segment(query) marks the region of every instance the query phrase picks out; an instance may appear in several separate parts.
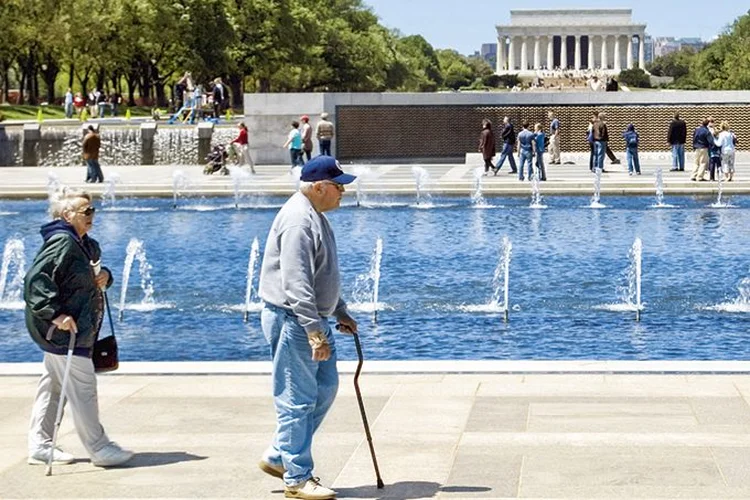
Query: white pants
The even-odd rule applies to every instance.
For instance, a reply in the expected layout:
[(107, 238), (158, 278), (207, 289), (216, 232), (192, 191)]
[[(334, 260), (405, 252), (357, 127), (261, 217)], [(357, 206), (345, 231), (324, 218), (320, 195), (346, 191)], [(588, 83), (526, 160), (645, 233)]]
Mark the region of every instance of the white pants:
[(231, 143), (236, 155), (243, 161), (241, 162), (251, 167), (254, 172), (254, 164), (247, 144)]
[[(99, 420), (96, 377), (92, 360), (86, 357), (72, 356), (69, 378), (66, 390), (66, 402), (70, 406), (76, 430), (87, 452), (91, 456), (108, 444), (109, 440)], [(43, 447), (51, 446), (57, 408), (61, 395), (61, 388), (67, 356), (44, 353), (43, 372), (39, 383), (31, 417), (28, 440), (29, 454)]]

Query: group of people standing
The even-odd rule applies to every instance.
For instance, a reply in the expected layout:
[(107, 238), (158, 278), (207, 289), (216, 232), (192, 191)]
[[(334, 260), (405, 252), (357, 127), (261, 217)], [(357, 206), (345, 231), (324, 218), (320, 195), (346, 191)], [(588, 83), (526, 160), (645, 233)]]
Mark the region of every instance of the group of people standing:
[[(504, 117), (501, 138), (503, 145), (498, 162), (493, 166), (493, 159), (496, 154), (495, 139), (490, 120), (483, 119), (479, 145), (484, 161), (484, 175), (488, 175), (490, 168), (496, 174), (508, 158), (512, 174), (518, 173), (519, 180), (524, 180), (524, 165), (528, 164), (528, 179), (533, 178), (532, 157), (536, 156), (537, 173), (540, 180), (546, 180), (544, 153), (547, 140), (549, 144), (550, 164), (560, 164), (560, 122), (551, 110), (548, 114), (550, 122), (548, 137), (543, 131), (541, 123), (537, 123), (532, 132), (527, 121), (522, 124), (523, 129), (517, 136), (509, 117)], [(723, 180), (732, 181), (735, 170), (734, 163), (737, 138), (726, 120), (716, 127), (713, 118), (709, 117), (703, 120), (693, 135), (693, 146), (695, 153), (695, 165), (690, 180), (697, 181), (716, 180), (723, 175)], [(586, 133), (590, 151), (589, 168), (591, 172), (604, 171), (604, 159), (606, 155), (612, 164), (620, 164), (619, 160), (609, 146), (610, 137), (605, 113), (593, 111)], [(677, 112), (669, 126), (667, 141), (672, 151), (672, 171), (685, 171), (685, 144), (687, 140), (687, 125), (680, 117)], [(638, 150), (641, 137), (631, 122), (622, 133), (624, 142), (629, 175), (641, 175), (641, 171)], [(515, 146), (518, 150), (520, 169), (518, 169), (513, 154)], [(709, 179), (705, 179), (706, 170), (709, 174)]]
[(178, 111), (183, 107), (194, 108), (201, 108), (206, 105), (210, 104), (213, 110), (214, 117), (217, 117), (229, 107), (229, 93), (225, 85), (220, 77), (215, 78), (210, 84), (210, 93), (205, 93), (203, 85), (194, 83), (191, 72), (185, 72), (182, 78), (175, 84), (174, 91), (175, 110)]
[(122, 101), (121, 95), (116, 90), (111, 90), (108, 94), (102, 91), (97, 88), (88, 93), (87, 98), (84, 98), (80, 92), (73, 94), (72, 89), (68, 88), (65, 94), (63, 104), (66, 118), (72, 118), (74, 113), (78, 116), (80, 116), (84, 108), (88, 106), (90, 117), (95, 118), (104, 118), (106, 108), (110, 108), (110, 116), (117, 116), (118, 108)]
[(298, 166), (300, 167), (311, 160), (313, 149), (313, 142), (312, 138), (314, 133), (318, 141), (320, 155), (331, 156), (331, 143), (335, 134), (335, 129), (333, 123), (328, 120), (329, 114), (324, 112), (320, 115), (320, 119), (315, 128), (314, 132), (308, 115), (302, 115), (299, 121), (295, 120), (291, 122), (291, 128), (286, 141), (282, 147), (288, 148), (290, 153), (291, 168)]
[[(719, 176), (723, 176), (723, 180), (732, 181), (735, 170), (735, 152), (738, 141), (728, 122), (723, 120), (717, 128), (712, 117), (706, 117), (693, 132), (693, 147), (695, 154), (695, 164), (690, 176), (690, 180), (699, 182), (708, 180), (712, 181), (719, 180)], [(680, 117), (678, 112), (670, 124), (668, 135), (668, 142), (672, 149), (673, 166), (670, 171), (685, 171), (685, 155), (684, 148), (687, 138), (687, 125)], [(710, 179), (705, 179), (705, 174), (708, 169)]]
[[(484, 176), (489, 175), (490, 168), (496, 176), (507, 158), (509, 160), (510, 174), (517, 174), (520, 181), (525, 180), (524, 172), (526, 171), (528, 180), (532, 180), (534, 174), (532, 158), (536, 157), (536, 174), (541, 181), (546, 181), (546, 171), (544, 163), (544, 153), (548, 141), (551, 158), (550, 164), (560, 164), (559, 133), (560, 124), (553, 112), (549, 112), (550, 124), (549, 137), (543, 132), (541, 123), (535, 123), (533, 133), (527, 120), (522, 123), (522, 130), (517, 136), (509, 117), (505, 116), (503, 120), (503, 128), (501, 132), (503, 147), (497, 164), (493, 166), (492, 159), (496, 155), (495, 138), (491, 121), (487, 119), (482, 120), (482, 131), (480, 135), (479, 150), (483, 157), (484, 163)], [(515, 144), (518, 148), (520, 169), (518, 169), (513, 154)]]

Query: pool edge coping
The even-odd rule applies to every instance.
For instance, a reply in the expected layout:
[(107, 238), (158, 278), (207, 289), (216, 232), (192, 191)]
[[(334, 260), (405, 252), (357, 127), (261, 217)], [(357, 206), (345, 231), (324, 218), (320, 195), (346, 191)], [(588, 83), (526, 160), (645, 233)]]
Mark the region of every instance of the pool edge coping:
[[(729, 361), (713, 360), (709, 361), (667, 360), (632, 361), (612, 360), (427, 360), (399, 361), (365, 360), (363, 372), (372, 374), (563, 374), (750, 374), (750, 361)], [(271, 361), (166, 361), (160, 362), (124, 361), (113, 375), (265, 375), (271, 374)], [(0, 363), (0, 376), (37, 376), (41, 374), (42, 365), (38, 362)], [(338, 361), (339, 373), (354, 373), (357, 361)]]

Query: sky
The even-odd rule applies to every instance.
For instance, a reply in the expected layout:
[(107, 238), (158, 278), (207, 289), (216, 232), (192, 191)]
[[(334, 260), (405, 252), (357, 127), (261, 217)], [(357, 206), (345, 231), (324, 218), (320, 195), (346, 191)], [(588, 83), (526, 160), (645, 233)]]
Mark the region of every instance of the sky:
[(697, 37), (710, 41), (738, 17), (748, 12), (749, 7), (746, 1), (722, 0), (634, 0), (609, 3), (605, 0), (577, 0), (568, 4), (560, 0), (535, 0), (531, 2), (505, 2), (501, 0), (363, 0), (380, 18), (382, 24), (390, 28), (396, 28), (405, 35), (421, 34), (434, 48), (452, 48), (463, 54), (469, 55), (480, 49), (482, 43), (496, 43), (496, 24), (510, 24), (510, 8), (527, 9), (600, 8), (632, 8), (634, 23), (645, 23), (647, 34), (654, 36)]

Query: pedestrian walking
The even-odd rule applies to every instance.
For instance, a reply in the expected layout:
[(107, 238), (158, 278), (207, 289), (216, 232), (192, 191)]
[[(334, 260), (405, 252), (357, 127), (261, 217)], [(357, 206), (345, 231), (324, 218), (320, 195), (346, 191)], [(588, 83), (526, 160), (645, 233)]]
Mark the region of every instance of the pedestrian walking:
[(306, 161), (310, 161), (312, 154), (313, 147), (312, 136), (313, 132), (312, 127), (309, 123), (309, 115), (304, 115), (300, 118), (301, 124), (301, 131), (303, 151), (306, 158)]
[(264, 303), (261, 315), (261, 324), (264, 335), (269, 344), (273, 363), (272, 380), (277, 422), (274, 434), (259, 463), (260, 469), (269, 475), (284, 479), (285, 496), (306, 499), (327, 499), (335, 497), (336, 492), (322, 485), (313, 473), (312, 439), (334, 401), (338, 386), (337, 353), (334, 335), (328, 319), (334, 317), (342, 333), (357, 333), (357, 323), (349, 314), (341, 294), (339, 267), (334, 232), (324, 213), (338, 208), (346, 185), (354, 181), (356, 177), (344, 173), (333, 157), (321, 155), (313, 159), (302, 168), (300, 190), (290, 197), (275, 218), (268, 236), (260, 275), (259, 294)]
[(605, 112), (599, 112), (592, 126), (592, 131), (594, 143), (595, 155), (595, 163), (594, 167), (604, 172), (604, 158), (608, 145), (609, 138)]
[(335, 129), (333, 123), (328, 120), (329, 116), (326, 112), (320, 114), (320, 120), (316, 126), (316, 137), (319, 142), (319, 149), (321, 155), (331, 156), (331, 143), (335, 133)]
[(495, 138), (492, 129), (492, 125), (491, 121), (487, 119), (483, 119), (478, 150), (482, 155), (484, 163), (484, 175), (486, 176), (492, 167), (492, 158), (496, 155)]
[(299, 128), (299, 124), (296, 120), (291, 122), (291, 129), (286, 142), (285, 142), (283, 147), (288, 147), (290, 152), (291, 166), (292, 170), (296, 166), (302, 166), (304, 163), (302, 157), (302, 140)]
[[(100, 329), (104, 313), (104, 301), (103, 290), (110, 287), (113, 282), (111, 271), (103, 266), (97, 275), (92, 268), (100, 265), (101, 251), (98, 242), (87, 234), (92, 229), (95, 210), (89, 193), (63, 187), (50, 197), (50, 211), (53, 221), (41, 227), (43, 243), (25, 277), (24, 292), (26, 325), (33, 340), (43, 351), (42, 375), (38, 385), (32, 412), (28, 438), (28, 464), (46, 464), (51, 455), (53, 464), (67, 464), (75, 461), (72, 455), (52, 446), (57, 406), (63, 402), (69, 405), (78, 435), (93, 464), (99, 467), (110, 467), (123, 464), (133, 458), (133, 452), (122, 448), (108, 438), (99, 420), (97, 381), (92, 360), (93, 347)], [(71, 332), (76, 335), (69, 367), (69, 380), (64, 388), (62, 383), (66, 369), (66, 356)]]
[(68, 88), (65, 94), (64, 99), (64, 110), (66, 119), (72, 118), (74, 105), (73, 107), (74, 96), (71, 88)]
[(237, 137), (232, 140), (230, 144), (235, 154), (242, 164), (243, 163), (249, 166), (253, 174), (256, 173), (253, 160), (249, 148), (249, 143), (247, 126), (242, 121), (238, 125), (239, 132)]
[(494, 175), (497, 175), (503, 164), (508, 157), (511, 173), (517, 173), (517, 169), (513, 153), (514, 145), (516, 141), (516, 135), (512, 124), (510, 121), (509, 117), (505, 116), (502, 121), (504, 125), (501, 133), (501, 137), (503, 142), (503, 148), (499, 160), (494, 169)]
[(671, 148), (672, 154), (672, 167), (669, 171), (684, 171), (685, 165), (685, 152), (684, 147), (687, 136), (687, 129), (686, 122), (680, 118), (680, 114), (675, 112), (674, 119), (670, 122), (667, 141)]
[(87, 164), (87, 175), (85, 183), (102, 183), (104, 180), (103, 173), (99, 161), (99, 156), (101, 141), (96, 129), (92, 125), (88, 125), (88, 134), (83, 138), (82, 149), (83, 158)]

